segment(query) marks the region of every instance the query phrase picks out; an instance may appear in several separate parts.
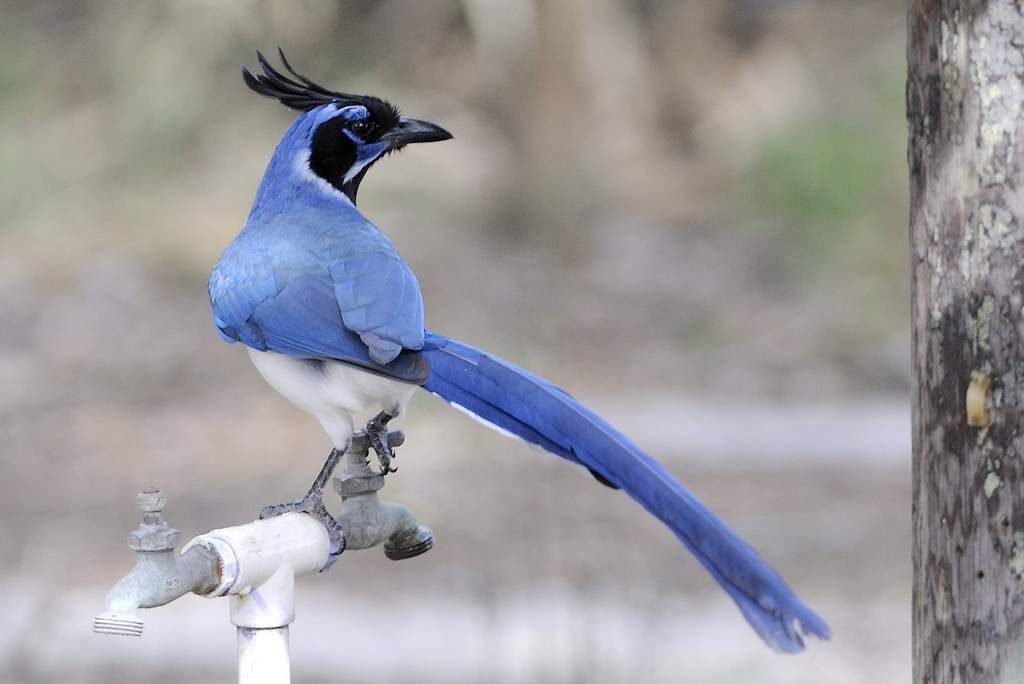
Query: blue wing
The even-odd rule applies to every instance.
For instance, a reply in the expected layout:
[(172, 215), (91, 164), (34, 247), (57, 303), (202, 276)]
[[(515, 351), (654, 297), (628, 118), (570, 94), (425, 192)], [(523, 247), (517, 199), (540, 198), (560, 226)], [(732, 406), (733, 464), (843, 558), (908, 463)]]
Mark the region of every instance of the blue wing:
[(328, 267), (330, 278), (334, 285), (334, 293), (345, 327), (357, 333), (369, 348), (370, 356), (379, 363), (386, 363), (397, 356), (402, 349), (421, 349), (424, 341), (423, 304), (419, 286), (412, 271), (391, 245), (387, 243), (363, 250), (354, 250), (331, 260)]
[(238, 341), (261, 351), (269, 350), (299, 358), (327, 358), (345, 361), (388, 376), (412, 382), (422, 382), (430, 371), (426, 361), (414, 351), (423, 345), (423, 307), (418, 285), (410, 270), (383, 235), (379, 239), (365, 231), (343, 240), (320, 230), (308, 244), (297, 243), (291, 235), (282, 235), (271, 228), (257, 232), (244, 232), (230, 245), (210, 275), (209, 290), (214, 321), (222, 337), (230, 342)]

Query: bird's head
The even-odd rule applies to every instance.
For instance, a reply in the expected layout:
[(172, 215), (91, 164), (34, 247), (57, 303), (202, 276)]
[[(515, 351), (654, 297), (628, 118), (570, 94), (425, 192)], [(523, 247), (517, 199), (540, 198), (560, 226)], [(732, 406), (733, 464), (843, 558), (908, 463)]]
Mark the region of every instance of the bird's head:
[(257, 53), (261, 73), (255, 75), (242, 66), (242, 75), (247, 86), (257, 93), (277, 99), (287, 106), (304, 112), (299, 121), (304, 132), (301, 140), (294, 142), (301, 146), (299, 163), (305, 166), (302, 171), (342, 192), (354, 203), (360, 182), (372, 164), (387, 154), (398, 150), (410, 143), (442, 141), (452, 138), (451, 134), (436, 124), (402, 115), (395, 106), (377, 97), (330, 91), (293, 70), (280, 49), (280, 59), (291, 78), (276, 70), (261, 53)]

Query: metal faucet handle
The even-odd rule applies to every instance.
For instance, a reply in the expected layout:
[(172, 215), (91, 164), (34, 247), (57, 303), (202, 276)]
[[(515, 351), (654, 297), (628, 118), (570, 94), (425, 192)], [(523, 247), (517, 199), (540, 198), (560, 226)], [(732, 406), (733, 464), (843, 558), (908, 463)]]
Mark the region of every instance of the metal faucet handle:
[(162, 512), (168, 499), (158, 488), (148, 487), (139, 493), (136, 498), (136, 505), (143, 514), (143, 522), (134, 530), (128, 534), (127, 541), (129, 548), (136, 552), (153, 552), (170, 551), (175, 548), (180, 540), (180, 532), (168, 524), (162, 517)]
[[(345, 454), (360, 454), (364, 455), (368, 454), (370, 446), (369, 441), (365, 432), (361, 430), (355, 432), (352, 437), (351, 442)], [(387, 434), (388, 446), (392, 448), (396, 448), (402, 446), (405, 441), (405, 436), (403, 431), (397, 430), (389, 430)]]
[(136, 504), (140, 511), (144, 513), (150, 513), (161, 514), (167, 503), (167, 497), (158, 488), (152, 487), (147, 487), (137, 494), (136, 499)]
[[(333, 478), (333, 487), (338, 494), (343, 497), (355, 496), (377, 492), (385, 486), (385, 475), (371, 470), (365, 460), (368, 455), (370, 447), (368, 438), (364, 431), (357, 431), (353, 436), (348, 449), (345, 454), (345, 469), (343, 473)], [(387, 432), (388, 447), (395, 448), (401, 446), (405, 440), (404, 433), (400, 430), (391, 430)]]

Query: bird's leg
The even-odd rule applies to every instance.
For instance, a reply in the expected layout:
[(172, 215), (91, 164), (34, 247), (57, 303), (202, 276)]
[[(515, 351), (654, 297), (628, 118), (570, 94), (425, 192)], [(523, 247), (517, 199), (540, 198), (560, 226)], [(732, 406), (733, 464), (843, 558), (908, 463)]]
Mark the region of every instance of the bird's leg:
[(391, 462), (395, 455), (388, 441), (388, 433), (387, 426), (394, 416), (386, 411), (381, 411), (365, 425), (364, 429), (369, 445), (377, 455), (382, 476), (397, 471), (397, 467), (392, 467)]
[(259, 519), (272, 518), (292, 511), (306, 513), (322, 523), (328, 532), (330, 540), (329, 559), (323, 570), (327, 569), (345, 549), (346, 544), (343, 530), (340, 524), (327, 509), (323, 502), (324, 489), (345, 450), (341, 449), (333, 449), (307, 493), (302, 497), (291, 502), (265, 506), (258, 515)]

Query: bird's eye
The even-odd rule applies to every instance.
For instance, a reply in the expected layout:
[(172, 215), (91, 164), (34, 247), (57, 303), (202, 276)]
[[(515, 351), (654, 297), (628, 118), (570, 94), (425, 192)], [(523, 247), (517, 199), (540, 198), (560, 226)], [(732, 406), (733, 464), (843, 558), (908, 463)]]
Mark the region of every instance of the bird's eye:
[(362, 137), (372, 129), (372, 125), (367, 119), (362, 119), (353, 122), (350, 126), (350, 128), (353, 132)]

